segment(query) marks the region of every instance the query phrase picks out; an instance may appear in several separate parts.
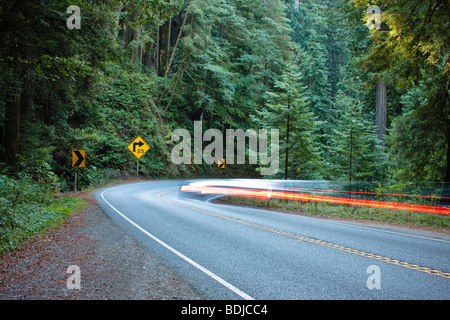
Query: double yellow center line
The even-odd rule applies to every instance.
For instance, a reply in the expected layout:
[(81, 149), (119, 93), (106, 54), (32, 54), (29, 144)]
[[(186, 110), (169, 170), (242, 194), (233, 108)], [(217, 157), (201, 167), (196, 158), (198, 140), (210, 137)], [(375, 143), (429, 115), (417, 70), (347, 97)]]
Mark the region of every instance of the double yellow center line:
[(343, 246), (325, 241), (324, 240), (311, 238), (295, 234), (272, 228), (230, 217), (222, 215), (206, 210), (182, 204), (178, 202), (161, 197), (161, 196), (177, 190), (172, 190), (166, 191), (156, 194), (156, 197), (164, 201), (186, 208), (200, 212), (222, 219), (238, 223), (259, 229), (282, 235), (291, 238), (298, 240), (323, 246), (342, 251), (368, 258), (388, 263), (426, 273), (450, 279), (450, 273), (417, 265), (411, 263), (390, 258)]

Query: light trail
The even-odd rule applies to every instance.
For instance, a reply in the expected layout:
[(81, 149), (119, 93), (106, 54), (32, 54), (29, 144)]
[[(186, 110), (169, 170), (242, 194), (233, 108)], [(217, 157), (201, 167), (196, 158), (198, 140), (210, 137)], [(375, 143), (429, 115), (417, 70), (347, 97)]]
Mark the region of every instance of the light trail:
[[(268, 189), (257, 189), (228, 187), (207, 186), (203, 185), (199, 186), (191, 185), (185, 185), (181, 187), (181, 191), (198, 192), (202, 194), (216, 194), (263, 199), (269, 199), (274, 198), (301, 201), (312, 201), (332, 203), (370, 207), (390, 209), (438, 214), (445, 215), (450, 215), (450, 208), (441, 206), (404, 203), (396, 202), (347, 198), (313, 195), (290, 191), (284, 191)], [(309, 190), (322, 190), (320, 189), (306, 189)], [(372, 195), (378, 193), (367, 193)], [(395, 195), (402, 196), (401, 194), (397, 194)], [(357, 192), (361, 194), (365, 192)]]

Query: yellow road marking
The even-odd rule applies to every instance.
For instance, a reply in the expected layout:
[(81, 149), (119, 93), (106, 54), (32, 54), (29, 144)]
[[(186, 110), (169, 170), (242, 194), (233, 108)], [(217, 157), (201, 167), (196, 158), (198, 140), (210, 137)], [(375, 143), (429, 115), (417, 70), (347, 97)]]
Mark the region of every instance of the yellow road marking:
[(202, 209), (182, 204), (178, 202), (160, 197), (163, 195), (177, 190), (179, 189), (166, 191), (156, 194), (156, 197), (164, 201), (186, 208), (200, 212), (222, 219), (238, 223), (256, 228), (289, 237), (297, 240), (315, 244), (346, 252), (364, 257), (381, 261), (403, 267), (450, 279), (450, 273), (445, 272), (438, 270), (420, 266), (406, 262), (378, 255), (328, 242), (318, 239), (311, 238), (303, 236), (268, 227), (238, 219), (225, 216)]

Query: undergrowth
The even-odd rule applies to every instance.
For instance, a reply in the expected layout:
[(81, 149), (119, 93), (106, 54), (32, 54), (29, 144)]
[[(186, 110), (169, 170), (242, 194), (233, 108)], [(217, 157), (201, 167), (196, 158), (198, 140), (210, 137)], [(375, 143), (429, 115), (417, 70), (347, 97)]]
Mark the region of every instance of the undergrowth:
[(29, 176), (23, 175), (13, 178), (0, 174), (0, 253), (6, 250), (12, 250), (16, 249), (25, 241), (36, 234), (43, 233), (50, 228), (58, 226), (69, 214), (75, 210), (82, 208), (85, 204), (80, 198), (61, 195), (57, 195), (50, 186), (34, 182)]

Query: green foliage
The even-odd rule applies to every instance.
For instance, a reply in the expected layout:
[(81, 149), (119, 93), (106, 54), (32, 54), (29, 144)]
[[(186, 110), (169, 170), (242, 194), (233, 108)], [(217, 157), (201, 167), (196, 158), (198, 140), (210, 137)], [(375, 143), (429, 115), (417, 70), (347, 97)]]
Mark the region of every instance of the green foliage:
[(327, 30), (329, 27), (326, 19), (327, 7), (319, 2), (311, 0), (307, 0), (296, 6), (292, 5), (291, 10), (291, 21), (293, 32), (293, 37), (298, 45), (299, 62), (301, 73), (299, 79), (303, 85), (303, 94), (313, 112), (318, 116), (320, 121), (326, 121), (330, 120), (331, 113), (329, 111), (331, 107), (331, 98), (329, 94), (330, 89), (330, 85), (328, 81), (329, 73), (328, 65), (329, 55), (327, 47), (328, 41)]
[(61, 221), (66, 216), (75, 208), (81, 204), (78, 198), (60, 197), (55, 197), (49, 186), (41, 183), (35, 183), (27, 173), (20, 173), (16, 179), (0, 173), (0, 252), (17, 248), (21, 242), (28, 238), (37, 232), (41, 232)]
[[(86, 149), (86, 168), (80, 169), (80, 188), (86, 188), (111, 177), (135, 174), (136, 160), (126, 147), (139, 134), (152, 148), (140, 161), (140, 173), (148, 177), (181, 177), (225, 174), (207, 165), (173, 165), (170, 160), (171, 132), (177, 128), (192, 129), (193, 121), (204, 119), (203, 127), (221, 129), (278, 128), (281, 135), (280, 164), (285, 165), (290, 179), (393, 180), (397, 182), (450, 179), (449, 132), (449, 91), (448, 4), (441, 1), (372, 1), (382, 7), (383, 21), (381, 30), (370, 31), (365, 25), (367, 2), (358, 0), (284, 0), (210, 0), (74, 1), (82, 10), (81, 30), (66, 29), (67, 3), (54, 0), (42, 2), (6, 0), (0, 6), (0, 128), (2, 140), (0, 160), (9, 164), (8, 175), (25, 174), (34, 181), (55, 190), (72, 191), (75, 169), (71, 167), (71, 152), (75, 149)], [(376, 141), (373, 131), (375, 112), (375, 81), (380, 77), (388, 84), (388, 133), (385, 146)], [(255, 173), (255, 167), (244, 165), (227, 170), (228, 174), (241, 177)]]
[[(279, 79), (275, 82), (273, 91), (266, 92), (267, 109), (260, 112), (262, 121), (261, 126), (279, 129), (282, 138), (280, 145), (280, 164), (284, 164), (284, 170), (280, 170), (278, 175), (283, 177), (283, 171), (288, 174), (288, 178), (313, 179), (320, 176), (320, 157), (318, 153), (318, 136), (317, 129), (321, 124), (307, 106), (301, 94), (301, 85), (298, 81), (300, 77), (300, 73), (295, 65), (291, 63), (287, 65), (285, 71)], [(286, 154), (288, 157), (286, 169)]]
[[(447, 138), (444, 130), (445, 126), (446, 115), (436, 116), (430, 117), (429, 112), (433, 112), (433, 109), (427, 109), (425, 104), (418, 109), (403, 116), (397, 117), (393, 122), (390, 135), (387, 142), (389, 146), (389, 155), (391, 168), (392, 178), (397, 181), (407, 182), (408, 181), (443, 181), (445, 178), (446, 166), (446, 158)], [(443, 111), (434, 110), (434, 112), (440, 113)], [(427, 123), (423, 121), (428, 119)]]
[(370, 181), (383, 180), (383, 171), (386, 164), (381, 146), (375, 136), (375, 126), (367, 118), (363, 112), (361, 104), (356, 101), (349, 96), (338, 93), (336, 104), (336, 116), (330, 137), (330, 141), (329, 148), (330, 154), (329, 158), (333, 164), (334, 168), (331, 172), (329, 179), (334, 180), (363, 181)]
[[(175, 165), (170, 161), (171, 133), (178, 128), (193, 129), (193, 121), (203, 120), (203, 128), (230, 129), (280, 129), (280, 172), (274, 178), (300, 179), (325, 179), (351, 181), (379, 181), (379, 192), (392, 193), (423, 192), (437, 197), (442, 191), (442, 184), (425, 192), (422, 182), (450, 180), (450, 34), (449, 1), (429, 0), (373, 0), (382, 10), (381, 30), (369, 30), (366, 26), (368, 1), (358, 0), (153, 0), (73, 1), (82, 11), (81, 30), (69, 30), (66, 25), (68, 3), (64, 1), (4, 0), (0, 6), (0, 250), (15, 248), (22, 240), (58, 222), (80, 203), (77, 199), (55, 196), (60, 191), (73, 191), (76, 168), (71, 167), (72, 150), (86, 150), (86, 167), (78, 169), (79, 189), (91, 188), (135, 174), (136, 160), (126, 147), (138, 136), (143, 137), (152, 149), (139, 160), (140, 174), (148, 178), (224, 177), (232, 178), (260, 177), (255, 165), (231, 165), (225, 170), (209, 165)], [(389, 212), (320, 204), (301, 204), (299, 209), (314, 213), (326, 211), (338, 216), (350, 214), (372, 219), (403, 221), (448, 227), (448, 220), (431, 215)], [(379, 78), (387, 84), (387, 134), (384, 145), (374, 137), (375, 85)], [(281, 207), (296, 207), (298, 203), (280, 203)], [(422, 203), (434, 203), (432, 197)]]
[[(414, 181), (450, 181), (450, 101), (449, 96), (450, 88), (449, 65), (450, 49), (449, 21), (450, 5), (447, 1), (402, 0), (398, 1), (373, 1), (380, 6), (382, 13), (382, 30), (374, 30), (371, 35), (373, 40), (364, 60), (375, 77), (381, 77), (400, 90), (401, 97), (399, 100), (403, 111), (394, 115), (390, 132), (387, 140), (392, 179), (403, 182)], [(359, 7), (366, 7), (365, 1), (354, 0), (349, 1)]]

